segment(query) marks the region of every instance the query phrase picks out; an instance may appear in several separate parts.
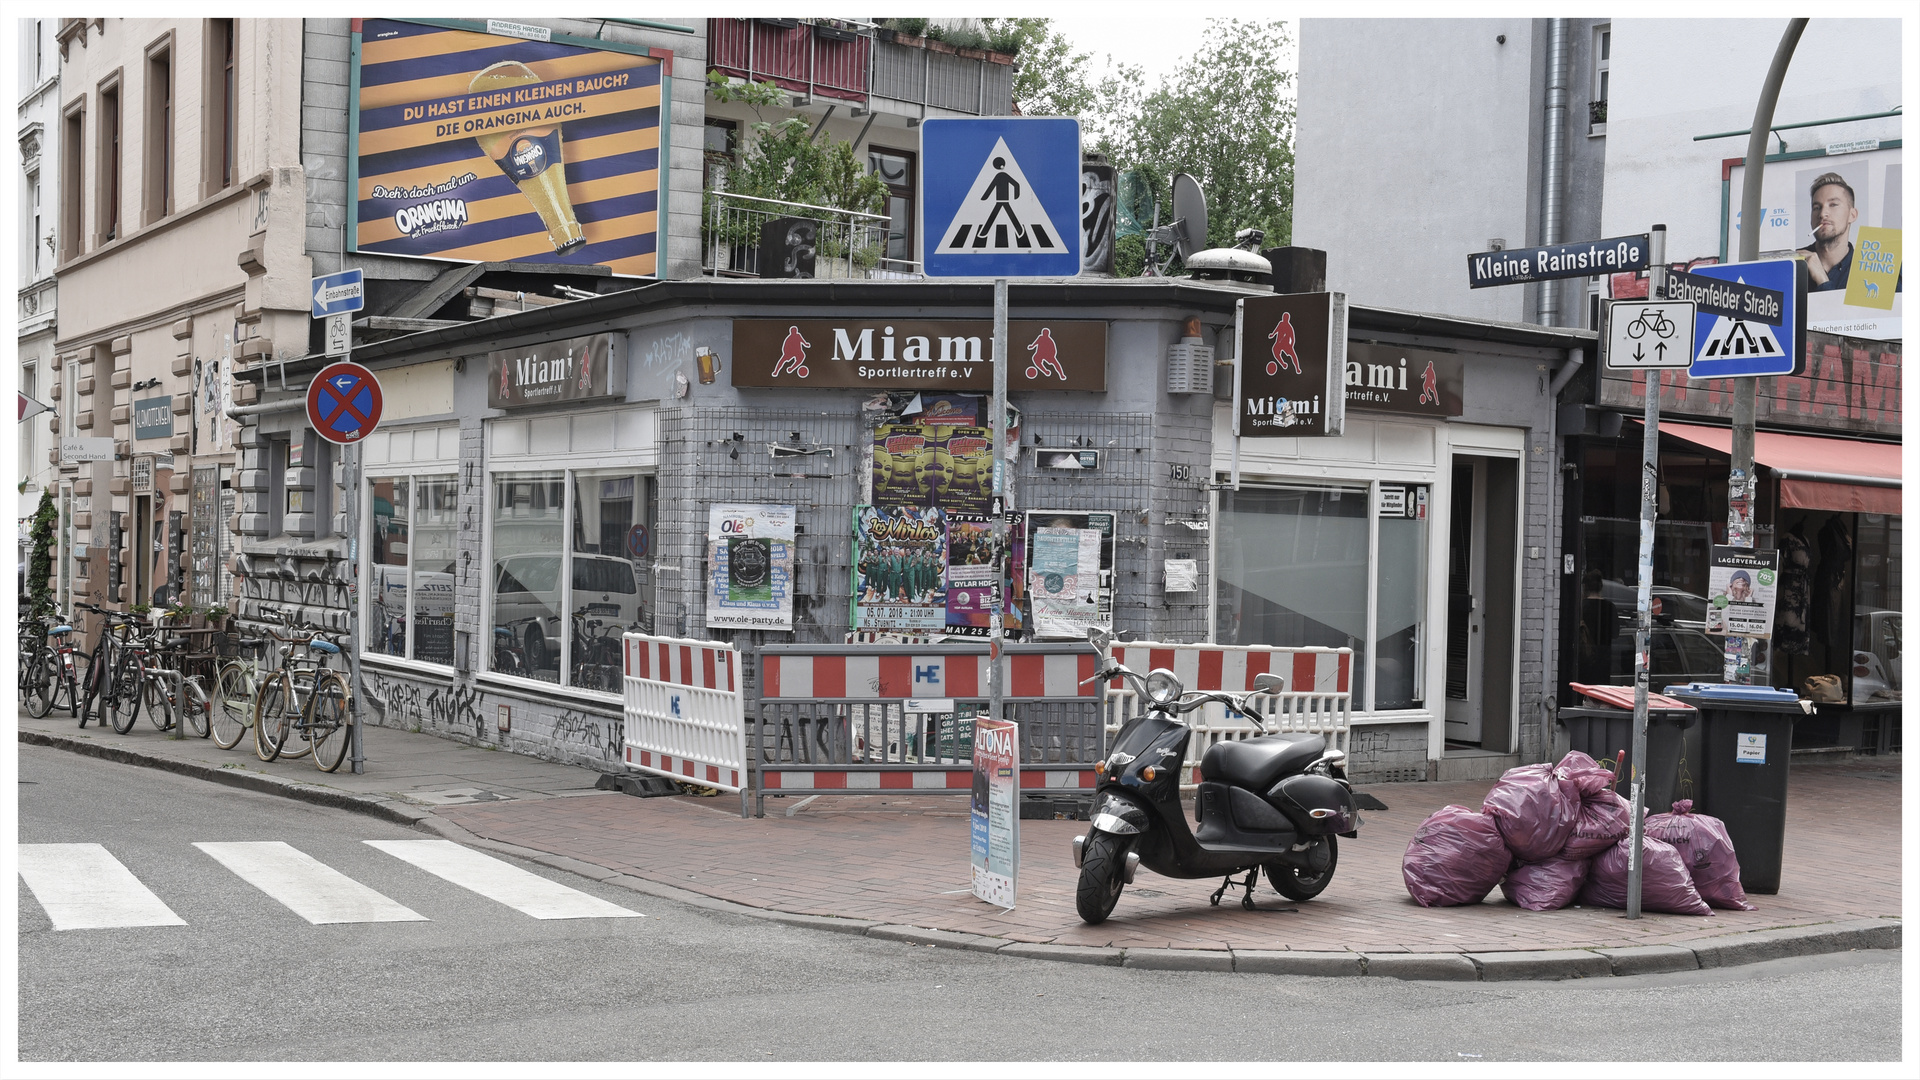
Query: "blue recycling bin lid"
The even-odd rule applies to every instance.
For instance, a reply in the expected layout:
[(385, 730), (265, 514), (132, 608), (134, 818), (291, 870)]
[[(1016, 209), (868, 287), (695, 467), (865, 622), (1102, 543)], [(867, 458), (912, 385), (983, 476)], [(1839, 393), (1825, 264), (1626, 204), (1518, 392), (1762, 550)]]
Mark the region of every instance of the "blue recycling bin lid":
[(1704, 700), (1731, 703), (1796, 704), (1800, 699), (1793, 691), (1779, 688), (1733, 684), (1694, 682), (1695, 683), (1670, 685), (1665, 688), (1666, 694), (1684, 694)]

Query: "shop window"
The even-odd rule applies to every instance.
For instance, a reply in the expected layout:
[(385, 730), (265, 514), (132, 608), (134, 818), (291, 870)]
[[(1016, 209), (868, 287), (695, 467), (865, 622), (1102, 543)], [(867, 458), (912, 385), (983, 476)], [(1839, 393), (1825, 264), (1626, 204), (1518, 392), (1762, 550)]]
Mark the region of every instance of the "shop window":
[(607, 693), (620, 691), (621, 637), (627, 631), (651, 632), (653, 615), (652, 548), (657, 498), (655, 478), (631, 468), (494, 475), (491, 501), (490, 647), (487, 670)]
[[(1216, 548), (1218, 644), (1347, 647), (1354, 651), (1352, 692), (1355, 711), (1388, 711), (1422, 707), (1426, 697), (1427, 608), (1431, 487), (1424, 484), (1382, 483), (1371, 485), (1255, 487), (1222, 494)], [(1369, 581), (1377, 582), (1375, 606), (1368, 607)]]
[(453, 604), (457, 539), (456, 533), (457, 481), (453, 476), (388, 476), (371, 478), (368, 485), (369, 529), (364, 577), (368, 584), (367, 653), (448, 665), (454, 663)]

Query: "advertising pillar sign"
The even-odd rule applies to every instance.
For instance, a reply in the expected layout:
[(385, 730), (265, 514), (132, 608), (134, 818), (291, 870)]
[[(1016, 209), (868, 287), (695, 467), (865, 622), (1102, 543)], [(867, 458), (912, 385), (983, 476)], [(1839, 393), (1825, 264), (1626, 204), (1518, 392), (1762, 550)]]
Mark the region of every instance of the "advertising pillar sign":
[(981, 717), (974, 720), (973, 753), (974, 774), (970, 807), (972, 880), (973, 894), (986, 902), (1009, 909), (1014, 907), (1018, 874), (1019, 724)]
[(1342, 293), (1310, 293), (1247, 298), (1239, 301), (1237, 382), (1234, 412), (1234, 435), (1243, 438), (1338, 436), (1343, 432), (1346, 403), (1347, 303)]
[(727, 628), (790, 631), (792, 627), (793, 574), (796, 513), (792, 505), (745, 505), (716, 504), (710, 508), (708, 538), (709, 584), (705, 625), (710, 629)]

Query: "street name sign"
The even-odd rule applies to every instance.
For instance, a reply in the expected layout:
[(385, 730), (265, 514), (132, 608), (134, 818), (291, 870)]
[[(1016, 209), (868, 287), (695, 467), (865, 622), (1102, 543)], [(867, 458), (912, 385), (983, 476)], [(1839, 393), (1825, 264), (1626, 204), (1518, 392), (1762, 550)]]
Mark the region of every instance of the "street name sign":
[(334, 315), (362, 310), (364, 306), (363, 271), (359, 268), (312, 279), (312, 318), (319, 319)]
[(1606, 340), (1606, 366), (1611, 369), (1687, 368), (1692, 364), (1696, 306), (1692, 302), (1623, 300), (1609, 304), (1608, 334)]
[(921, 124), (920, 235), (925, 238), (924, 272), (930, 277), (1072, 277), (1081, 269), (1081, 228), (1079, 212), (1081, 173), (1080, 126), (1075, 118), (993, 117), (957, 119), (929, 119)]
[(326, 365), (312, 380), (307, 390), (306, 407), (308, 423), (325, 439), (341, 445), (359, 442), (376, 429), (383, 409), (383, 396), (377, 377), (366, 367), (350, 361), (342, 361)]
[(1648, 233), (1613, 238), (1554, 245), (1506, 249), (1472, 254), (1467, 257), (1470, 289), (1575, 277), (1583, 277), (1644, 269), (1648, 266), (1650, 243)]
[(1670, 297), (1695, 301), (1698, 307), (1690, 379), (1791, 375), (1799, 368), (1805, 353), (1806, 300), (1808, 281), (1805, 264), (1797, 259), (1774, 259), (1754, 262), (1701, 266), (1683, 274), (1670, 274), (1666, 291)]

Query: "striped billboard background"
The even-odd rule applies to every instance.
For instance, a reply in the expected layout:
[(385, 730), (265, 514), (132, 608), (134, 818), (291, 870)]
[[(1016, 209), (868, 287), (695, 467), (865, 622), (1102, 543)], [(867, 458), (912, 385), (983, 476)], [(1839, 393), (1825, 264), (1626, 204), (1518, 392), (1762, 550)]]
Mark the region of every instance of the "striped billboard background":
[[(355, 20), (358, 102), (355, 250), (458, 261), (529, 261), (608, 265), (616, 275), (654, 275), (659, 222), (662, 61), (655, 57), (504, 37), (393, 20)], [(476, 132), (495, 136), (525, 127), (559, 127), (567, 193), (586, 243), (560, 254), (532, 202), (476, 140)], [(531, 101), (491, 104), (489, 94), (469, 92), (476, 73), (500, 61), (518, 61), (539, 76), (540, 94)], [(556, 119), (530, 121), (535, 113)]]

